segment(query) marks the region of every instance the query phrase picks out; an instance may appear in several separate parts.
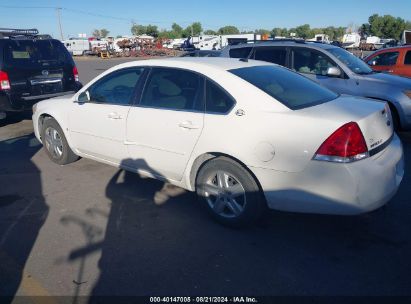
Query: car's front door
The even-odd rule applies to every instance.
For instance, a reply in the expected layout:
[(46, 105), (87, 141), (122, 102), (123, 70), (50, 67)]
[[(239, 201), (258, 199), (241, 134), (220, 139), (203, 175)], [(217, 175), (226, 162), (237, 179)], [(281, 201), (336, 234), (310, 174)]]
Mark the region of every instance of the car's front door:
[(156, 177), (180, 181), (192, 152), (203, 130), (204, 110), (204, 82), (203, 77), (196, 73), (185, 70), (170, 68), (152, 68), (149, 75), (139, 103), (131, 108), (127, 120), (127, 128), (126, 143), (128, 147), (129, 158), (123, 165), (144, 171)]
[[(355, 81), (346, 76), (343, 70), (330, 58), (325, 54), (316, 50), (307, 48), (293, 48), (292, 53), (292, 62), (291, 66), (293, 70), (315, 81), (337, 93), (346, 94), (358, 95), (357, 88)], [(337, 67), (341, 72), (341, 76), (329, 76), (327, 73), (329, 67)]]
[(378, 71), (390, 73), (395, 73), (395, 71), (397, 63), (399, 56), (399, 52), (397, 51), (385, 51), (387, 52), (380, 53), (369, 59), (368, 58), (367, 64), (370, 65), (373, 70)]
[(71, 140), (74, 148), (84, 154), (114, 163), (121, 163), (127, 156), (127, 150), (124, 143), (126, 131), (126, 120), (135, 91), (138, 82), (143, 73), (143, 68), (127, 68), (109, 74), (90, 86), (84, 93), (79, 96), (79, 101), (74, 103), (69, 114), (69, 123)]

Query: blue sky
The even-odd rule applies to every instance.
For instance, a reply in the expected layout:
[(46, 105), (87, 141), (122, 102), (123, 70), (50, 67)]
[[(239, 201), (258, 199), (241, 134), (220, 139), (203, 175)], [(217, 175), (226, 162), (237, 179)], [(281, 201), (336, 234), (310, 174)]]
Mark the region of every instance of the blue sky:
[[(148, 24), (154, 24), (161, 28), (169, 28), (174, 21), (184, 26), (194, 21), (200, 21), (205, 29), (217, 29), (224, 25), (235, 25), (241, 30), (253, 30), (257, 28), (292, 27), (307, 23), (314, 27), (319, 27), (331, 25), (338, 26), (347, 26), (352, 23), (359, 25), (367, 21), (368, 17), (375, 13), (382, 15), (389, 14), (411, 20), (411, 0), (346, 0), (342, 1), (320, 0), (302, 1), (274, 0), (270, 1), (258, 0), (205, 0), (201, 1), (191, 0), (187, 1), (179, 0), (119, 0), (115, 1), (109, 0), (98, 1), (92, 0), (72, 0), (68, 1), (54, 0), (25, 0), (13, 1), (0, 0), (0, 27), (16, 27), (21, 28), (36, 27), (43, 33), (48, 33), (59, 38), (56, 11), (51, 7), (62, 7), (62, 20), (63, 32), (65, 36), (75, 36), (79, 33), (85, 33), (89, 34), (96, 28), (106, 28), (110, 31), (110, 35), (130, 34), (131, 23)], [(13, 8), (5, 6), (22, 7), (32, 8)]]

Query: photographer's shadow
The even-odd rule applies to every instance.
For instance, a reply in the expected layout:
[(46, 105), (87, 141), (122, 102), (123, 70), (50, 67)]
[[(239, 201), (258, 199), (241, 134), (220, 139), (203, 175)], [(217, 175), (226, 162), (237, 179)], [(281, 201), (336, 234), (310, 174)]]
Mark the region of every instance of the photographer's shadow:
[[(171, 230), (177, 225), (182, 225), (177, 221), (181, 217), (181, 213), (186, 214), (195, 213), (196, 205), (191, 203), (197, 196), (180, 188), (156, 179), (142, 177), (138, 174), (120, 169), (111, 179), (106, 188), (106, 195), (111, 201), (111, 207), (104, 240), (101, 244), (101, 258), (99, 262), (100, 276), (93, 290), (92, 295), (97, 296), (108, 295), (112, 296), (121, 295), (141, 295), (153, 270), (150, 265), (158, 254), (150, 251), (155, 250), (162, 251), (162, 241), (164, 237), (164, 226)], [(133, 160), (127, 159), (121, 164), (129, 164), (133, 162), (143, 163), (147, 169), (148, 167), (144, 160)], [(149, 174), (162, 179), (161, 174), (149, 168)], [(173, 213), (175, 217), (173, 223)]]

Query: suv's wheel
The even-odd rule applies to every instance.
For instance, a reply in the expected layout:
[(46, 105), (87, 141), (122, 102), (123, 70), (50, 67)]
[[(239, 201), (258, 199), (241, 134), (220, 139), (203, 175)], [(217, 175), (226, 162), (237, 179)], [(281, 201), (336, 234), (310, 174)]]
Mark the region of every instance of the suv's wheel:
[(209, 161), (201, 168), (196, 180), (196, 189), (197, 193), (202, 200), (213, 217), (222, 223), (231, 226), (242, 226), (253, 222), (261, 217), (266, 205), (261, 192), (253, 176), (244, 168), (236, 162), (226, 157), (219, 157)]
[(63, 132), (61, 128), (55, 119), (51, 118), (46, 118), (43, 124), (41, 135), (42, 141), (45, 148), (47, 154), (52, 161), (60, 165), (64, 165), (75, 161), (80, 157), (76, 156), (69, 146)]

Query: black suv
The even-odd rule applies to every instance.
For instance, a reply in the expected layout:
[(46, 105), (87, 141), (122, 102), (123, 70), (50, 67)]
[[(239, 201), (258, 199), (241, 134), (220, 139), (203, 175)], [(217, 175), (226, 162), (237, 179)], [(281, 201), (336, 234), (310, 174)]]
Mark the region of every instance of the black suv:
[(82, 86), (78, 79), (78, 72), (74, 62), (70, 54), (61, 42), (46, 35), (39, 35), (36, 29), (29, 30), (9, 29), (0, 29), (0, 118), (4, 118), (6, 112), (10, 112), (23, 111), (31, 108), (33, 104), (41, 100), (53, 97), (77, 92)]

